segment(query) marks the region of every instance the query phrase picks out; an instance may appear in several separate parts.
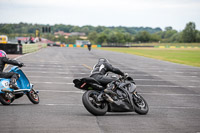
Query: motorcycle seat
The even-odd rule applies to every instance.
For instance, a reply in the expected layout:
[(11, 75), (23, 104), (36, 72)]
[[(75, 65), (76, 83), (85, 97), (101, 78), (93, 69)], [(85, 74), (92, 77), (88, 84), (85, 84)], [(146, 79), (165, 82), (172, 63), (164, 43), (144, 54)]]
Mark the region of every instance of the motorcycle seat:
[[(100, 83), (93, 78), (89, 77), (85, 78), (79, 79), (74, 79), (73, 82), (75, 85), (75, 87), (80, 88), (78, 89), (88, 90), (88, 87), (91, 87), (97, 90), (101, 90), (100, 91), (104, 89), (105, 89)], [(89, 85), (89, 86), (86, 84), (84, 83), (88, 83)]]
[(80, 79), (84, 82), (89, 83), (95, 83), (99, 85), (100, 85), (102, 84), (98, 82), (98, 81), (91, 77), (88, 77)]

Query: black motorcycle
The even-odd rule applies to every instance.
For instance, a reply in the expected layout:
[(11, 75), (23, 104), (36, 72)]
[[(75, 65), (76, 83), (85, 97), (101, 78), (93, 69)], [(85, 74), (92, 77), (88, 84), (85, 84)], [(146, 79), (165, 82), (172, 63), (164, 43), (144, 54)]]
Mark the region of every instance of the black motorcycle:
[[(121, 77), (105, 86), (104, 86), (97, 81), (93, 78), (89, 77), (80, 79), (74, 79), (73, 82), (74, 83), (76, 88), (87, 91), (83, 94), (82, 99), (82, 101), (86, 109), (92, 114), (96, 116), (105, 115), (107, 111), (108, 112), (132, 112), (134, 111), (139, 114), (144, 115), (148, 113), (149, 108), (147, 103), (143, 97), (136, 92), (136, 86), (134, 81), (131, 77), (127, 76), (125, 77)], [(106, 88), (110, 88), (108, 92), (104, 90)]]

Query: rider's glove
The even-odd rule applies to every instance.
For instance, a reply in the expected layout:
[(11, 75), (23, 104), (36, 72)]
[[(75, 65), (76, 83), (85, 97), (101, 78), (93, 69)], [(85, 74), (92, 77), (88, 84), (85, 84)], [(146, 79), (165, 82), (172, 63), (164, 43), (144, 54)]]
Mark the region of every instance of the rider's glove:
[(128, 73), (124, 73), (124, 78), (127, 78), (128, 77)]
[(24, 63), (20, 63), (19, 66), (19, 67), (23, 67), (24, 65)]

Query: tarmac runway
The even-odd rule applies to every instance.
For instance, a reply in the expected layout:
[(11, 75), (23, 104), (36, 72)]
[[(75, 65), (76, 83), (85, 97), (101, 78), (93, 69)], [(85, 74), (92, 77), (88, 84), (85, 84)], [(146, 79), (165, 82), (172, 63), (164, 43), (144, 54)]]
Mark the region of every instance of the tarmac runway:
[[(26, 96), (16, 100), (9, 106), (0, 105), (0, 133), (74, 133), (158, 133), (200, 133), (200, 68), (157, 60), (139, 56), (100, 50), (93, 50), (90, 52), (83, 48), (71, 48), (49, 47), (36, 52), (24, 55), (18, 59), (26, 65), (23, 70), (31, 82), (35, 85), (35, 89), (39, 90), (40, 104), (34, 105), (30, 102)], [(135, 79), (138, 92), (147, 100), (150, 109), (148, 115), (139, 115), (133, 112), (125, 113), (108, 113), (104, 116), (93, 116), (85, 109), (81, 101), (83, 93), (82, 91), (75, 88), (72, 82), (74, 78), (87, 77), (90, 73), (90, 68), (97, 63), (99, 57), (104, 57), (108, 59), (114, 67), (117, 67), (124, 72), (126, 72)]]

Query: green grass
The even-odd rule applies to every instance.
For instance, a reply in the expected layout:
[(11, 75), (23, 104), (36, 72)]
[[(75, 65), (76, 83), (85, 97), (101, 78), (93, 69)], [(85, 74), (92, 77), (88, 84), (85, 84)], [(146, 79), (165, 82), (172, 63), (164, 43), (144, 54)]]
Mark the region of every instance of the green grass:
[(131, 54), (143, 56), (157, 59), (162, 60), (178, 63), (183, 64), (200, 67), (200, 49), (167, 49), (149, 48), (101, 48), (102, 50), (106, 50)]
[(142, 46), (196, 46), (194, 47), (198, 46), (199, 48), (200, 44), (200, 43), (142, 43), (138, 44), (131, 44), (131, 46), (139, 46), (137, 45)]
[(22, 45), (23, 49), (22, 47), (22, 52), (23, 54), (28, 53), (29, 53), (39, 50), (40, 48), (44, 48), (47, 47), (47, 44), (24, 44)]

